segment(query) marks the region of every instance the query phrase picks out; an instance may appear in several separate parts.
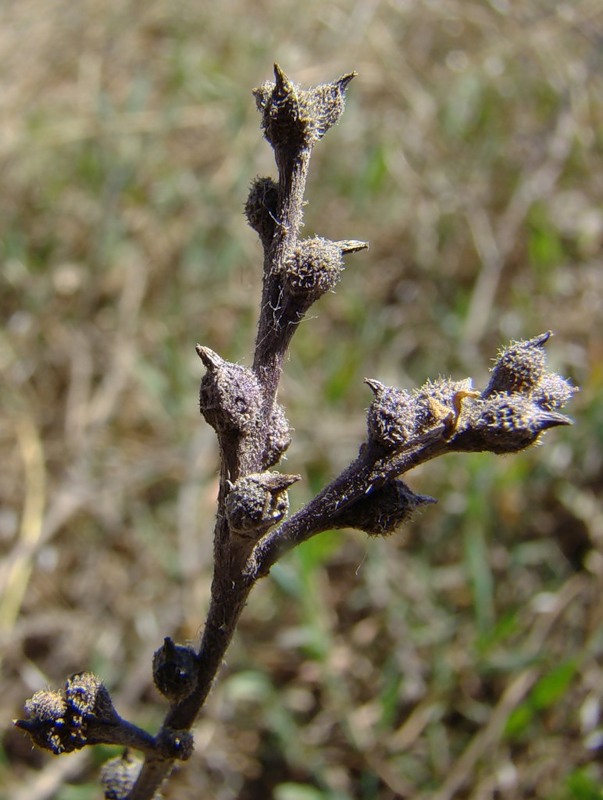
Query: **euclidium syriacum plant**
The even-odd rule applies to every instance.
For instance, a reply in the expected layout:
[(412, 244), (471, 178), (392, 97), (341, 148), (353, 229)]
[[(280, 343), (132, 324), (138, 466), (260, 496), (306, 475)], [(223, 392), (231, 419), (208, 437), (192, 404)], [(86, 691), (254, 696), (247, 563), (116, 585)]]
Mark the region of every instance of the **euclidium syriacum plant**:
[(486, 389), (475, 389), (471, 380), (437, 379), (409, 392), (371, 378), (365, 380), (373, 396), (367, 415), (367, 434), (354, 461), (306, 505), (289, 517), (288, 488), (301, 477), (275, 470), (291, 441), (289, 422), (276, 397), (283, 363), (296, 328), (315, 301), (335, 287), (343, 271), (344, 257), (368, 247), (363, 241), (300, 238), (305, 186), (313, 147), (343, 115), (346, 89), (356, 73), (310, 89), (299, 88), (275, 65), (275, 78), (254, 91), (265, 137), (274, 150), (279, 181), (260, 176), (253, 181), (245, 208), (246, 219), (259, 236), (264, 252), (263, 285), (253, 363), (250, 368), (224, 360), (207, 346), (196, 345), (205, 370), (199, 391), (200, 413), (216, 432), (220, 456), (219, 498), (214, 534), (214, 569), (209, 610), (198, 648), (177, 644), (168, 637), (155, 653), (152, 666), (155, 685), (170, 704), (159, 733), (152, 735), (120, 717), (102, 680), (88, 671), (70, 676), (60, 690), (39, 690), (25, 703), (26, 718), (15, 722), (37, 745), (58, 755), (101, 743), (125, 746), (124, 754), (105, 763), (101, 775), (105, 796), (114, 800), (150, 800), (157, 795), (176, 762), (188, 760), (193, 750), (192, 729), (217, 675), (251, 589), (285, 553), (319, 533), (331, 529), (356, 528), (372, 536), (386, 536), (411, 519), (416, 509), (436, 501), (413, 491), (402, 478), (410, 469), (438, 456), (457, 451), (514, 453), (536, 444), (546, 430), (572, 422), (559, 411), (577, 390), (562, 377), (546, 370), (545, 349), (551, 332), (508, 344), (498, 353)]

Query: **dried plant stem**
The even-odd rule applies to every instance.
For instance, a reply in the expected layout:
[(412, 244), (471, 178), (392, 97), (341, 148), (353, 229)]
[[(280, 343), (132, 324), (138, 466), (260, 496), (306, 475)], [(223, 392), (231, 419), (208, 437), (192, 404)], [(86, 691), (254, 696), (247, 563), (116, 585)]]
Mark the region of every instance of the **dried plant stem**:
[(470, 379), (429, 381), (411, 393), (370, 379), (365, 380), (374, 395), (367, 417), (367, 440), (361, 444), (357, 458), (312, 500), (288, 519), (288, 487), (301, 477), (272, 471), (290, 444), (290, 427), (276, 397), (283, 361), (295, 330), (312, 304), (336, 285), (343, 268), (343, 256), (367, 248), (364, 242), (353, 240), (300, 239), (305, 186), (313, 146), (343, 114), (345, 91), (355, 73), (307, 90), (296, 87), (276, 65), (275, 79), (254, 91), (266, 138), (274, 150), (279, 179), (255, 178), (245, 207), (248, 221), (258, 234), (264, 249), (263, 289), (252, 369), (225, 361), (206, 346), (196, 346), (206, 370), (200, 386), (200, 411), (217, 435), (220, 454), (220, 483), (214, 537), (214, 569), (209, 610), (198, 650), (165, 639), (153, 659), (154, 682), (170, 703), (161, 729), (154, 737), (118, 717), (100, 679), (88, 672), (70, 677), (60, 691), (39, 691), (25, 705), (30, 718), (16, 722), (38, 744), (58, 754), (103, 741), (132, 746), (145, 754), (142, 767), (127, 754), (103, 766), (105, 794), (114, 800), (153, 800), (176, 762), (189, 759), (194, 745), (190, 730), (201, 711), (224, 658), (251, 589), (286, 552), (320, 532), (333, 528), (355, 527), (372, 536), (388, 535), (411, 518), (416, 508), (434, 500), (414, 493), (399, 477), (420, 464), (451, 451), (517, 452), (535, 443), (544, 430), (571, 422), (559, 412), (575, 391), (565, 379), (546, 371), (544, 348), (551, 332), (511, 345), (501, 351), (486, 389), (474, 390)]

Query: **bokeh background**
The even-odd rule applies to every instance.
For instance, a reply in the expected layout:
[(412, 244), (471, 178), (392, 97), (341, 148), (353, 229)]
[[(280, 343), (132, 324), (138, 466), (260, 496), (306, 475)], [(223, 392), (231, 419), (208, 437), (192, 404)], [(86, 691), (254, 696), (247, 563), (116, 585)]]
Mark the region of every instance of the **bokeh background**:
[(328, 0), (224, 0), (212, 4), (184, 0), (8, 0), (0, 10), (0, 310), (0, 449), (0, 796), (17, 800), (98, 798), (97, 767), (115, 751), (101, 748), (59, 758), (36, 751), (11, 723), (32, 693), (86, 667), (103, 676), (123, 714), (154, 731), (166, 710), (152, 683), (150, 658), (165, 636), (196, 642), (208, 603), (217, 456), (213, 433), (199, 418), (197, 341), (240, 363), (250, 364), (260, 284), (261, 250), (241, 211), (252, 177), (276, 174), (251, 93), (279, 62), (292, 79), (309, 86), (357, 69), (343, 120), (316, 149), (308, 188), (305, 233), (371, 241), (370, 252), (349, 257), (341, 286), (319, 302), (295, 338), (280, 394), (296, 432), (284, 469), (304, 474), (291, 499), (298, 507), (350, 461), (365, 433), (366, 375), (409, 388), (440, 374), (483, 382), (499, 345), (553, 329), (549, 363), (582, 387), (570, 410), (577, 424), (546, 435), (544, 445), (512, 458), (467, 453), (430, 463), (409, 476), (413, 489), (439, 497), (407, 530), (381, 541), (353, 532), (326, 533), (290, 555), (255, 589), (206, 711), (196, 726), (197, 751), (166, 789), (167, 800), (394, 800), (510, 799), (593, 800), (603, 797), (603, 513), (599, 497), (603, 483), (603, 8), (598, 0)]

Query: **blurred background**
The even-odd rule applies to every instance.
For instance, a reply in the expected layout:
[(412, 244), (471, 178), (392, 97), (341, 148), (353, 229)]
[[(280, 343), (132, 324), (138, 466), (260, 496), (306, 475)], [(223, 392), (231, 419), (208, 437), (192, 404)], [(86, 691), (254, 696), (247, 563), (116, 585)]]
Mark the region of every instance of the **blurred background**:
[(7, 0), (0, 11), (0, 309), (0, 449), (0, 796), (17, 800), (99, 798), (98, 765), (116, 751), (103, 747), (60, 758), (39, 751), (11, 723), (36, 689), (58, 686), (70, 672), (91, 668), (106, 681), (121, 714), (154, 731), (166, 709), (151, 681), (151, 657), (166, 635), (196, 643), (208, 604), (217, 459), (214, 437), (197, 412), (198, 383), (203, 371), (193, 348), (197, 341), (234, 360), (250, 365), (260, 286), (261, 248), (241, 213), (252, 177), (276, 174), (251, 93), (280, 64), (293, 80), (309, 86), (357, 69), (343, 119), (316, 148), (307, 195), (305, 234), (370, 241), (370, 251), (350, 257), (340, 286), (316, 305), (295, 336), (280, 395), (296, 433), (283, 469), (305, 476), (291, 494), (297, 508), (350, 461), (365, 433), (366, 376), (409, 388), (442, 374), (483, 384), (499, 345), (553, 329), (549, 364), (582, 388), (569, 409), (577, 424), (544, 437), (544, 445), (512, 458), (469, 453), (431, 462), (408, 476), (412, 489), (440, 498), (404, 531), (383, 541), (354, 532), (325, 533), (290, 555), (254, 590), (222, 673), (196, 729), (196, 752), (164, 792), (167, 800), (394, 800), (510, 799), (600, 800), (603, 774), (603, 512), (599, 498), (603, 481), (603, 8), (598, 0), (329, 0), (225, 0), (213, 4), (186, 0)]

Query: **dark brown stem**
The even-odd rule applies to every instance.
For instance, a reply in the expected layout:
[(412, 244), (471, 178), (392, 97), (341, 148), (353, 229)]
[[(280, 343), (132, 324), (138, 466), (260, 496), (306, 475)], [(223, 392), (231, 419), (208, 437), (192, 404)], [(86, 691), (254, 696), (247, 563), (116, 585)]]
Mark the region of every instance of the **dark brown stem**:
[(256, 340), (253, 367), (264, 389), (267, 409), (272, 408), (281, 374), (283, 360), (293, 335), (302, 315), (285, 303), (283, 288), (283, 265), (288, 254), (296, 244), (303, 214), (304, 193), (311, 153), (311, 148), (305, 148), (292, 158), (286, 153), (277, 158), (279, 173), (279, 199), (277, 225), (272, 243), (266, 255), (263, 284), (261, 312)]

